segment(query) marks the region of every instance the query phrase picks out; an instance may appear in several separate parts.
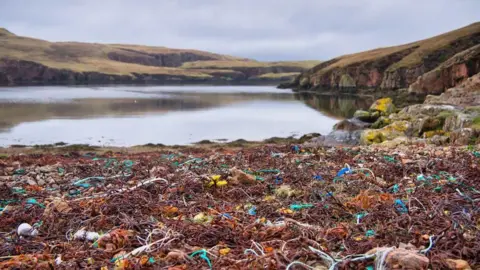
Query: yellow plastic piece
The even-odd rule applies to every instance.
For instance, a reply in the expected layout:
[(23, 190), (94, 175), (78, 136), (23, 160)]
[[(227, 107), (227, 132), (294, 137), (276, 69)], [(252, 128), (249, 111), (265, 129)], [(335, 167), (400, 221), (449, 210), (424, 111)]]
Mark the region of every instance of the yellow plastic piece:
[(217, 187), (222, 187), (227, 185), (229, 183), (225, 180), (219, 180), (221, 181), (217, 181), (216, 184)]
[(227, 255), (230, 251), (231, 249), (227, 247), (228, 248), (223, 248), (219, 250), (219, 254), (223, 256)]

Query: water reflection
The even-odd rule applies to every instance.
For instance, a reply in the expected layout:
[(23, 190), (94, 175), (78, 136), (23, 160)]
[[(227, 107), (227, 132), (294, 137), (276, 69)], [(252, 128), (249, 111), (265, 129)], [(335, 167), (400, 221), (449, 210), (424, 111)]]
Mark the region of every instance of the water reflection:
[(218, 139), (233, 140), (237, 139), (260, 140), (276, 136), (288, 136), (316, 132), (323, 134), (329, 133), (336, 122), (352, 115), (356, 109), (368, 107), (372, 100), (350, 96), (333, 96), (306, 94), (295, 94), (286, 90), (279, 90), (272, 87), (225, 87), (219, 86), (203, 87), (129, 87), (56, 87), (0, 88), (0, 146), (15, 144), (47, 144), (59, 142), (125, 146), (148, 143), (185, 144), (207, 139), (212, 140)]
[(368, 109), (374, 100), (374, 98), (366, 96), (344, 95), (322, 95), (310, 93), (296, 93), (295, 98), (304, 102), (308, 106), (329, 116), (341, 119), (348, 118), (352, 117), (356, 110), (363, 109)]
[(31, 122), (49, 119), (76, 119), (102, 117), (108, 117), (137, 116), (151, 114), (159, 114), (174, 111), (192, 111), (224, 106), (231, 104), (242, 102), (258, 100), (294, 100), (292, 94), (277, 94), (273, 93), (255, 94), (224, 94), (210, 93), (204, 94), (180, 93), (168, 98), (119, 98), (115, 99), (107, 98), (99, 98), (95, 99), (89, 98), (75, 99), (65, 102), (32, 103), (4, 101), (0, 106), (0, 131), (3, 131), (16, 125), (25, 122)]

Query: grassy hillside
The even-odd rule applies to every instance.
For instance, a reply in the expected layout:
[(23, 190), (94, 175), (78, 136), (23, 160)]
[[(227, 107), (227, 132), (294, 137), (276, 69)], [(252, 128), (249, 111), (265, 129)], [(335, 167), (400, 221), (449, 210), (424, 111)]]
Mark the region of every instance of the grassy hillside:
[(268, 62), (260, 62), (247, 59), (248, 60), (216, 60), (206, 61), (186, 62), (181, 67), (190, 69), (195, 68), (208, 68), (219, 69), (226, 68), (224, 69), (247, 68), (257, 68), (280, 67), (295, 67), (307, 69), (312, 67), (322, 62), (320, 61), (309, 60), (307, 61), (290, 61)]
[(480, 44), (480, 21), (468, 26), (430, 38), (402, 45), (375, 49), (357, 53), (340, 56), (321, 63), (297, 77), (294, 83), (288, 86), (293, 88), (306, 89), (318, 87), (329, 88), (358, 87), (395, 89), (407, 87), (416, 80), (418, 76), (435, 68), (458, 53)]
[(375, 49), (367, 51), (341, 56), (335, 59), (336, 61), (323, 69), (327, 70), (339, 67), (345, 67), (353, 64), (370, 61), (374, 61), (383, 57), (397, 53), (405, 50), (412, 49), (413, 51), (399, 61), (391, 65), (389, 69), (393, 69), (403, 67), (411, 67), (420, 64), (427, 55), (436, 50), (448, 46), (453, 42), (461, 38), (468, 37), (476, 33), (480, 33), (480, 22), (437, 36), (423, 40), (403, 45)]
[[(50, 42), (43, 40), (17, 36), (4, 28), (0, 28), (0, 59), (10, 59), (34, 62), (50, 68), (80, 72), (97, 72), (102, 74), (136, 76), (134, 74), (171, 75), (198, 78), (239, 78), (247, 79), (251, 76), (256, 76), (268, 73), (300, 72), (314, 66), (318, 61), (282, 62), (259, 62), (254, 60), (196, 50), (178, 49), (137, 45), (113, 44), (82, 43), (78, 42)], [(250, 75), (250, 69), (256, 70)], [(265, 68), (259, 71), (258, 68)], [(238, 71), (238, 67), (243, 68)]]

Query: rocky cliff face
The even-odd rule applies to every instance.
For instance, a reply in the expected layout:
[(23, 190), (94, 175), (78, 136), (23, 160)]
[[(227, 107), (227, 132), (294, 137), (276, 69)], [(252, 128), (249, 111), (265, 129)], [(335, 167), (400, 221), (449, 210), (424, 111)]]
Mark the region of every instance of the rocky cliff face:
[(143, 74), (139, 73), (130, 75), (115, 75), (96, 72), (76, 72), (71, 70), (51, 68), (34, 62), (8, 59), (0, 59), (0, 85), (36, 84), (80, 84), (97, 83), (101, 84), (108, 83), (132, 83), (157, 82), (162, 83), (171, 81), (172, 82), (181, 80), (186, 81), (197, 81), (201, 82), (202, 78), (191, 77), (179, 75), (149, 74)]
[(298, 76), (292, 83), (280, 86), (301, 90), (314, 89), (318, 91), (328, 90), (357, 89), (365, 89), (390, 90), (410, 87), (411, 92), (422, 94), (438, 94), (458, 84), (479, 71), (480, 53), (480, 23), (476, 23), (463, 28), (435, 37), (417, 42), (395, 47), (383, 48), (355, 54), (338, 57), (314, 67)]
[[(98, 44), (75, 42), (50, 42), (42, 40), (18, 36), (0, 27), (0, 85), (66, 83), (72, 84), (95, 83), (202, 83), (251, 84), (275, 84), (282, 81), (290, 80), (299, 73), (315, 65), (315, 61), (285, 62), (260, 62), (250, 59), (246, 59), (196, 50), (178, 49), (137, 45), (113, 44)], [(214, 62), (206, 66), (205, 62)]]
[(199, 61), (213, 60), (217, 59), (211, 56), (196, 54), (188, 52), (170, 53), (158, 54), (148, 53), (140, 51), (128, 49), (121, 49), (123, 50), (108, 53), (108, 58), (112, 60), (121, 62), (138, 64), (150, 66), (171, 67), (180, 67), (183, 63), (188, 62)]
[(461, 84), (455, 87), (451, 88), (447, 90), (439, 96), (435, 96), (429, 95), (424, 103), (431, 104), (450, 104), (460, 106), (480, 106), (480, 71), (479, 73), (471, 77), (466, 80)]
[(455, 55), (451, 58), (444, 62), (434, 69), (418, 77), (418, 79), (409, 87), (409, 91), (422, 94), (440, 94), (446, 89), (453, 87), (464, 81), (468, 78), (479, 72), (480, 72), (480, 45), (476, 45)]

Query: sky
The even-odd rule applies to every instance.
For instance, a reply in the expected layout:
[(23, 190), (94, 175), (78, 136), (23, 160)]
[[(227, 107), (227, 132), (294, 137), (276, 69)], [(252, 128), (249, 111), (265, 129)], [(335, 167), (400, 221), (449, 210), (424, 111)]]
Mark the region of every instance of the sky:
[(480, 20), (480, 0), (0, 0), (0, 26), (18, 35), (27, 36), (53, 41), (70, 41), (137, 44), (201, 50), (266, 61), (289, 60), (326, 60), (341, 55), (375, 48), (402, 44), (426, 38), (459, 28)]

